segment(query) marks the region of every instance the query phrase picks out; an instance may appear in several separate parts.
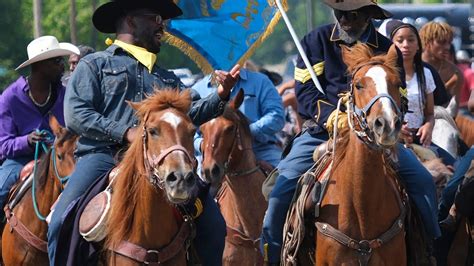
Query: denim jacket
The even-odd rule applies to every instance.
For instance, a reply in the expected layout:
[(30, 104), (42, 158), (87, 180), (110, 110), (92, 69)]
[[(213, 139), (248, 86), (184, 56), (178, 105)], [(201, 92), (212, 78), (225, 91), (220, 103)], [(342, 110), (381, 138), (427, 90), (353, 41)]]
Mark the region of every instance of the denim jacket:
[[(134, 115), (134, 111), (125, 101), (138, 102), (154, 92), (154, 86), (161, 88), (170, 87), (184, 89), (184, 85), (173, 73), (159, 67), (155, 64), (151, 72), (133, 57), (118, 46), (113, 45), (104, 51), (89, 55), (81, 59), (68, 83), (64, 101), (64, 115), (67, 128), (80, 135), (76, 153), (80, 155), (90, 152), (99, 151), (113, 151), (123, 143), (126, 130), (138, 124), (138, 120)], [(202, 100), (196, 91), (191, 90), (193, 102), (189, 114), (194, 124), (199, 125), (221, 114), (226, 103), (215, 92)]]

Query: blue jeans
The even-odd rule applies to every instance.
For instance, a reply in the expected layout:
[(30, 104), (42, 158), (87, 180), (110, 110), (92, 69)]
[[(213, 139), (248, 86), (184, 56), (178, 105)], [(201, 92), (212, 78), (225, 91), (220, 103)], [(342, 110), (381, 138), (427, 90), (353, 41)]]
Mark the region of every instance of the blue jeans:
[(459, 185), (462, 183), (465, 174), (469, 168), (471, 163), (474, 158), (474, 146), (472, 146), (460, 160), (451, 179), (448, 182), (446, 186), (442, 192), (439, 205), (439, 214), (438, 219), (442, 220), (446, 218), (453, 203), (454, 203), (455, 195)]
[(225, 244), (226, 226), (224, 219), (217, 205), (212, 196), (208, 192), (204, 205), (203, 213), (195, 220), (196, 224), (196, 236), (194, 241), (194, 245), (202, 265), (217, 266), (222, 265), (222, 258)]
[[(305, 132), (295, 139), (290, 152), (278, 165), (279, 175), (270, 196), (268, 208), (263, 222), (262, 239), (262, 251), (264, 244), (268, 244), (267, 251), (268, 259), (270, 263), (275, 263), (280, 261), (281, 248), (283, 237), (283, 228), (287, 212), (297, 184), (299, 177), (311, 167), (314, 163), (312, 157), (313, 149), (328, 139), (327, 133), (316, 134), (312, 134)], [(406, 149), (400, 144), (398, 148), (399, 161), (404, 163), (399, 165), (398, 171), (401, 177), (406, 184), (408, 194), (415, 203), (419, 210), (428, 233), (434, 238), (440, 236), (440, 230), (437, 221), (437, 203), (435, 185), (430, 174), (419, 162), (411, 151)]]
[[(69, 178), (68, 183), (61, 195), (53, 213), (47, 234), (48, 240), (48, 253), (50, 265), (54, 265), (55, 256), (58, 238), (63, 221), (63, 216), (69, 204), (79, 197), (83, 195), (90, 185), (99, 177), (115, 166), (115, 164), (112, 153), (90, 153), (78, 158), (75, 170)], [(196, 247), (198, 254), (204, 265), (221, 265), (226, 231), (225, 222), (214, 200), (209, 195), (205, 202), (203, 213), (196, 219), (196, 226), (197, 230), (196, 237)]]
[(53, 212), (49, 226), (47, 235), (48, 241), (48, 253), (50, 265), (54, 265), (57, 244), (58, 238), (63, 221), (63, 216), (69, 204), (84, 194), (90, 185), (99, 177), (114, 167), (115, 164), (112, 153), (102, 152), (95, 153), (90, 153), (78, 158), (74, 172), (70, 176), (68, 182), (57, 203)]
[(3, 210), (3, 207), (6, 203), (7, 198), (10, 190), (13, 186), (19, 179), (19, 175), (22, 169), (29, 161), (33, 160), (33, 156), (25, 156), (12, 159), (6, 159), (0, 167), (0, 206)]

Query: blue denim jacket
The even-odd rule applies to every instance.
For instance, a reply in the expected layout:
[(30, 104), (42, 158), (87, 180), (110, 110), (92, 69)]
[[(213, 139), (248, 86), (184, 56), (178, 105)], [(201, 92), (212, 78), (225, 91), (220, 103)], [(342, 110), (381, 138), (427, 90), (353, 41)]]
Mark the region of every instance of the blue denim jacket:
[[(184, 89), (184, 85), (174, 74), (155, 65), (151, 72), (132, 56), (116, 45), (112, 45), (104, 51), (89, 55), (81, 59), (68, 83), (64, 103), (64, 115), (67, 128), (80, 135), (77, 147), (77, 154), (81, 155), (88, 152), (114, 150), (123, 143), (126, 130), (138, 124), (138, 120), (134, 115), (134, 111), (125, 101), (139, 102), (154, 91), (154, 86), (161, 88), (170, 87)], [(189, 114), (194, 124), (199, 125), (221, 114), (226, 102), (220, 99), (216, 92), (201, 100), (198, 93), (192, 90), (193, 103)]]

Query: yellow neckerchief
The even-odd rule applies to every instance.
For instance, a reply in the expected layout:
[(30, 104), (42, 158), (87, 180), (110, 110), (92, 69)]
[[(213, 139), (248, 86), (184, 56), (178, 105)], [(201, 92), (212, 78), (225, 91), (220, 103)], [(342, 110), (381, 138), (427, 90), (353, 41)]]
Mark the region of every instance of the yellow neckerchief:
[(126, 43), (119, 40), (115, 40), (114, 43), (115, 44), (123, 49), (129, 53), (134, 57), (141, 63), (149, 70), (149, 73), (151, 73), (153, 66), (156, 62), (157, 59), (157, 55), (152, 53), (141, 47)]

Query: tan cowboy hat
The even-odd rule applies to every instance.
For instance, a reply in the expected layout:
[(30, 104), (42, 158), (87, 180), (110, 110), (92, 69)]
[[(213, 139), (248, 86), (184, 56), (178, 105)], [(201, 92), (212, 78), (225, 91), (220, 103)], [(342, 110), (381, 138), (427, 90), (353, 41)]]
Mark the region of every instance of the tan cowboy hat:
[(116, 33), (116, 23), (117, 19), (131, 11), (136, 9), (145, 8), (149, 9), (158, 14), (160, 14), (163, 20), (170, 19), (182, 15), (182, 10), (171, 0), (113, 0), (98, 7), (95, 11), (92, 18), (93, 23), (96, 29), (104, 33)]
[(74, 45), (70, 43), (59, 43), (56, 37), (52, 36), (42, 36), (30, 42), (27, 47), (28, 60), (19, 65), (15, 70), (20, 69), (33, 63), (56, 57), (69, 55), (71, 54), (75, 54), (79, 55), (80, 53), (79, 49)]
[(377, 12), (374, 16), (373, 18), (378, 19), (385, 19), (389, 18), (393, 16), (390, 12), (382, 8), (377, 4), (377, 0), (324, 0), (324, 3), (334, 9), (344, 11), (351, 11), (356, 10), (360, 8), (368, 6), (372, 6)]

